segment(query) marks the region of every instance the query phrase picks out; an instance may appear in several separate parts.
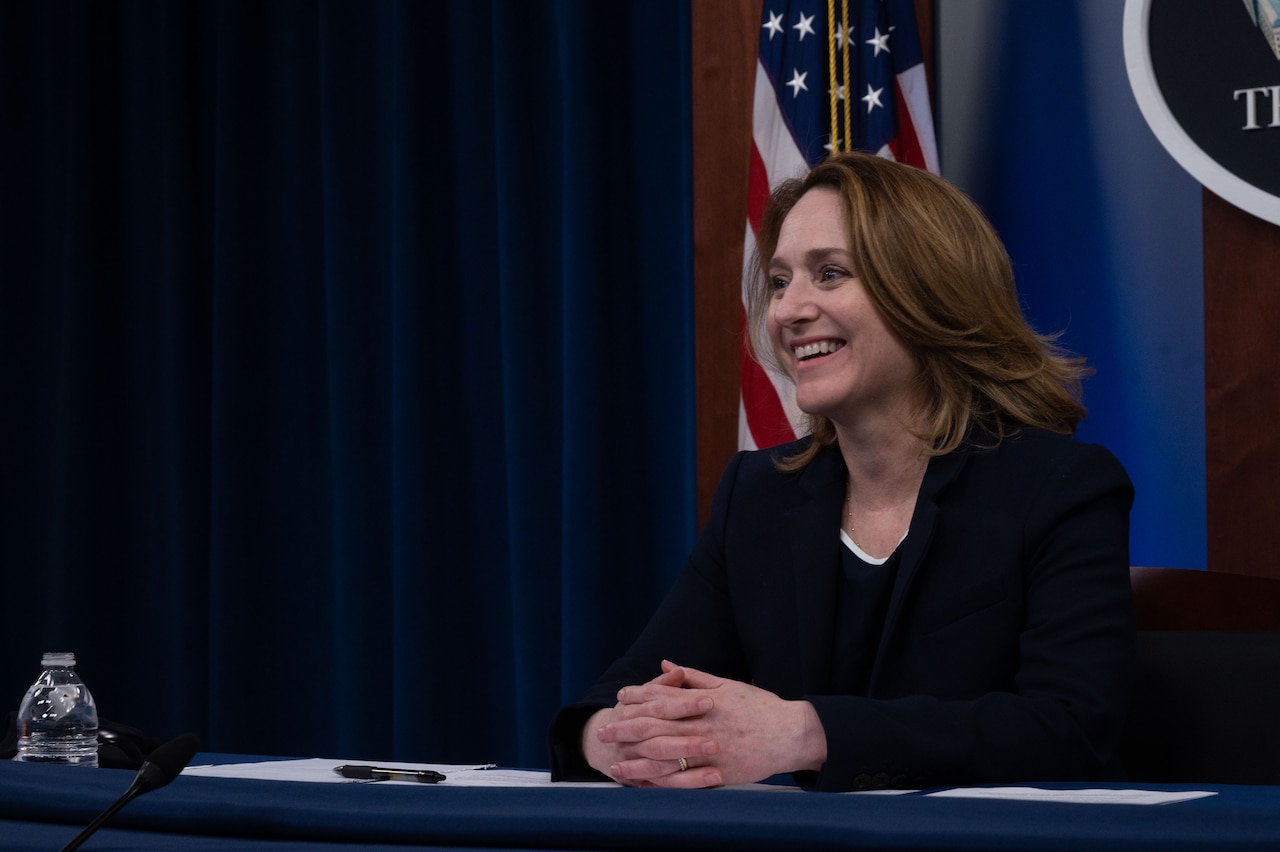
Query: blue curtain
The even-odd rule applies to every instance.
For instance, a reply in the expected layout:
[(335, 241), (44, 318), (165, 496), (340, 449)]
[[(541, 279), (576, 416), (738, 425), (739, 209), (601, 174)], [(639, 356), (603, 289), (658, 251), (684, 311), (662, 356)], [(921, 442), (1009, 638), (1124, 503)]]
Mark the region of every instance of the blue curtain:
[(122, 2), (37, 0), (0, 5), (0, 462), (0, 708), (15, 709), (45, 650), (72, 649), (105, 717), (162, 736), (194, 729), (208, 751), (545, 765), (545, 724), (628, 643), (677, 572), (695, 534), (688, 2), (638, 0)]

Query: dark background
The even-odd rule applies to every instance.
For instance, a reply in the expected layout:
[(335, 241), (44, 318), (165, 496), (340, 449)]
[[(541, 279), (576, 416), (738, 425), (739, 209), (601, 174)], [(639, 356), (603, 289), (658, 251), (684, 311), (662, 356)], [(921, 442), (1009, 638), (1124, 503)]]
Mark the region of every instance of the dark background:
[(0, 385), (5, 390), (0, 447), (0, 707), (15, 710), (45, 650), (73, 650), (104, 717), (162, 737), (194, 729), (208, 750), (546, 766), (544, 728), (558, 704), (576, 696), (629, 641), (679, 568), (694, 534), (688, 5), (671, 1), (660, 16), (649, 2), (319, 2), (79, 2), (36, 0), (0, 4)]

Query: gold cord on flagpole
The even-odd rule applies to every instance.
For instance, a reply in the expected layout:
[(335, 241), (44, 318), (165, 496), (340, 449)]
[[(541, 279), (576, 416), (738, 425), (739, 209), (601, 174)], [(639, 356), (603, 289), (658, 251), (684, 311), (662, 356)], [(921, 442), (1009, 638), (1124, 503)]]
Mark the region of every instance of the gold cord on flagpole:
[(829, 35), (828, 66), (830, 85), (830, 149), (832, 154), (838, 153), (839, 149), (838, 114), (838, 100), (837, 96), (838, 84), (836, 73), (836, 58), (837, 42), (835, 24), (835, 0), (827, 0), (827, 31)]
[[(828, 56), (830, 87), (830, 147), (832, 155), (843, 150), (852, 150), (853, 133), (851, 100), (849, 43), (850, 39), (848, 0), (840, 0), (841, 12), (841, 30), (836, 29), (836, 0), (827, 0), (828, 31), (830, 35)], [(842, 76), (837, 76), (836, 51), (842, 53), (841, 64)], [(838, 92), (843, 88), (843, 98), (839, 97)], [(843, 135), (841, 131), (841, 119), (843, 124)]]

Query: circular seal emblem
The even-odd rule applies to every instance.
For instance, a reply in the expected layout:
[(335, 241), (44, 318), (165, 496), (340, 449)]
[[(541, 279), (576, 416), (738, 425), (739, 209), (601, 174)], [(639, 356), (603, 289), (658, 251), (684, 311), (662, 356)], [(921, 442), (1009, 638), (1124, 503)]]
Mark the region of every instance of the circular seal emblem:
[(1124, 15), (1124, 51), (1130, 86), (1147, 123), (1174, 159), (1203, 185), (1235, 206), (1280, 226), (1280, 0), (1126, 0)]

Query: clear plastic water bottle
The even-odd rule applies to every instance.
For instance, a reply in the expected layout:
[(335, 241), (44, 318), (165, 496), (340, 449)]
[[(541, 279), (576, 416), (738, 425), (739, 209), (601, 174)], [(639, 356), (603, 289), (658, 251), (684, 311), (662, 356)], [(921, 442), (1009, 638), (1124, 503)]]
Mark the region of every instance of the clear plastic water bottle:
[(42, 659), (43, 671), (27, 692), (20, 706), (17, 723), (18, 751), (15, 760), (22, 761), (98, 767), (98, 713), (93, 697), (74, 669), (75, 655), (67, 652), (46, 652)]

